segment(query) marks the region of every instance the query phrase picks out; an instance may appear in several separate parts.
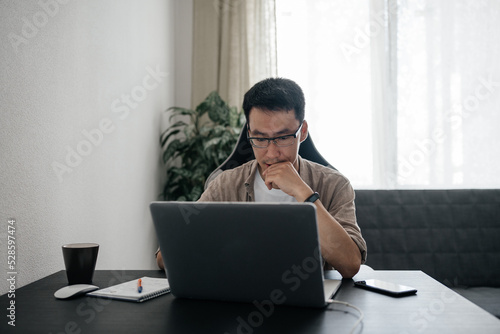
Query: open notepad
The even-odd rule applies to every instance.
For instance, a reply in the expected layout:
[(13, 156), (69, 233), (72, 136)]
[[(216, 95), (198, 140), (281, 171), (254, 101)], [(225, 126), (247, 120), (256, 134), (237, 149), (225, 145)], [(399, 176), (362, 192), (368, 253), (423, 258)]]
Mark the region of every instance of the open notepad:
[(142, 302), (156, 297), (171, 292), (167, 278), (160, 278), (142, 277), (142, 292), (138, 293), (138, 279), (126, 282), (106, 288), (87, 293), (87, 296), (101, 297), (106, 298), (124, 300), (129, 301)]

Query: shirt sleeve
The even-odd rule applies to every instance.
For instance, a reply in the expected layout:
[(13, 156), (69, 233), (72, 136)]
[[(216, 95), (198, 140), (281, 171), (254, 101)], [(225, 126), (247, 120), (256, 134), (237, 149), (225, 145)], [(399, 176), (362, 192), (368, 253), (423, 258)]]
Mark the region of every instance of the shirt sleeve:
[(350, 183), (346, 179), (346, 182), (335, 190), (332, 201), (328, 205), (327, 209), (332, 216), (337, 220), (359, 248), (361, 255), (362, 263), (366, 263), (367, 253), (367, 248), (365, 240), (362, 236), (360, 228), (357, 223), (356, 218), (354, 199), (355, 199), (355, 193)]
[(219, 175), (219, 176), (209, 183), (208, 187), (207, 187), (198, 200), (200, 202), (207, 202), (220, 201), (220, 198), (216, 195), (221, 192), (221, 175)]

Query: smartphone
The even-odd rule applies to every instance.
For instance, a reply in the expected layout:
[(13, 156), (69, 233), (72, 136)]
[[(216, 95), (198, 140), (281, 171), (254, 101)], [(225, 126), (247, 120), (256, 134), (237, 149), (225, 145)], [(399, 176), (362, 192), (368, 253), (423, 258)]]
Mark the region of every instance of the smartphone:
[(355, 281), (354, 284), (355, 286), (376, 292), (388, 295), (395, 297), (399, 297), (411, 295), (416, 294), (417, 290), (412, 287), (401, 285), (389, 282), (382, 281), (374, 279), (368, 279), (370, 280), (359, 281)]

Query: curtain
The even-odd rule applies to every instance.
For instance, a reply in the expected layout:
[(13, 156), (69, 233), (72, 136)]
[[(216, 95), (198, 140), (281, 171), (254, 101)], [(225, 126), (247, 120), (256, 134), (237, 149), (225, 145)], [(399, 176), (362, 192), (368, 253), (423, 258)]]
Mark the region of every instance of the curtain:
[(500, 38), (500, 1), (492, 0), (477, 1), (469, 0), (361, 0), (343, 1), (321, 0), (277, 0), (278, 74), (295, 80), (303, 87), (306, 97), (306, 115), (315, 144), (326, 159), (347, 176), (356, 188), (500, 188), (500, 130)]
[(277, 71), (276, 48), (275, 0), (194, 0), (193, 7), (194, 12), (192, 95), (192, 105), (196, 107), (212, 90), (217, 90), (223, 99), (231, 105), (241, 107), (244, 93), (255, 83), (265, 78), (275, 76)]
[(419, 2), (401, 1), (395, 6), (398, 17), (397, 30), (397, 42), (398, 130), (398, 183), (403, 187), (452, 187), (491, 188), (500, 186), (500, 144), (500, 61), (500, 2), (495, 0), (483, 1), (443, 1), (428, 0)]
[[(370, 43), (364, 32), (370, 21), (369, 1), (363, 0), (342, 1), (320, 0), (311, 1), (299, 0), (277, 0), (277, 9), (278, 75), (289, 78), (297, 82), (304, 91), (306, 102), (305, 118), (308, 122), (311, 135), (320, 153), (336, 168), (346, 175), (354, 185), (374, 184), (374, 159), (378, 159), (378, 155), (373, 150), (373, 119), (371, 98), (373, 87), (371, 76), (372, 71)], [(381, 73), (383, 68), (376, 67)]]

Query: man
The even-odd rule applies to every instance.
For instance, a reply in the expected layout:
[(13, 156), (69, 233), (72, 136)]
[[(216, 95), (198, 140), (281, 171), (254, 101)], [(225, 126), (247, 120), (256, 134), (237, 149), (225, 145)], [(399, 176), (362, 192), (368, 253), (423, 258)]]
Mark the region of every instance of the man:
[[(366, 245), (356, 221), (354, 202), (354, 192), (348, 180), (337, 171), (301, 158), (298, 154), (300, 144), (307, 138), (308, 125), (304, 118), (305, 100), (301, 88), (293, 81), (281, 78), (268, 78), (254, 85), (244, 96), (243, 108), (247, 122), (248, 136), (256, 159), (233, 169), (225, 171), (209, 184), (199, 201), (204, 201), (313, 202), (317, 210), (319, 239), (322, 256), (326, 262), (326, 268), (336, 268), (344, 278), (350, 278), (355, 275), (366, 258)], [(163, 269), (161, 252), (157, 253), (157, 264)]]

